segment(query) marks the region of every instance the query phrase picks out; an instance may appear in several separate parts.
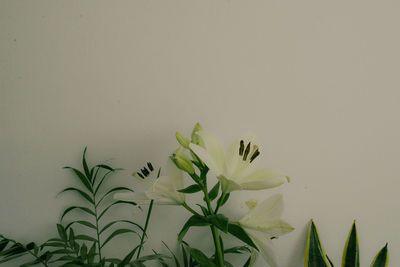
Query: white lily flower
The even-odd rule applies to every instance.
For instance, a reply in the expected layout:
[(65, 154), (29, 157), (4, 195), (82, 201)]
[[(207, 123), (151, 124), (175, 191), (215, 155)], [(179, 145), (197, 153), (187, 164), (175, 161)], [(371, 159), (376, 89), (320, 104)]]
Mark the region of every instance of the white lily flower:
[(283, 211), (283, 196), (279, 194), (271, 197), (265, 200), (259, 205), (253, 201), (246, 202), (249, 208), (248, 213), (241, 219), (239, 221), (240, 226), (246, 231), (259, 249), (261, 254), (268, 264), (272, 267), (278, 266), (273, 250), (273, 245), (271, 240), (294, 230), (292, 226), (286, 222), (280, 219), (280, 217)]
[(204, 144), (204, 147), (191, 143), (190, 148), (209, 168), (216, 176), (221, 183), (222, 191), (226, 193), (236, 190), (258, 190), (276, 187), (286, 182), (289, 178), (276, 169), (271, 168), (267, 168), (256, 170), (256, 168), (260, 153), (258, 146), (254, 142), (254, 137), (249, 135), (234, 142), (226, 152), (218, 138), (206, 131), (202, 130), (197, 132)]
[(140, 172), (134, 174), (141, 182), (147, 186), (147, 190), (140, 192), (118, 193), (114, 195), (115, 199), (135, 202), (139, 204), (149, 204), (152, 199), (155, 204), (164, 205), (180, 205), (185, 202), (185, 198), (184, 194), (177, 191), (184, 188), (183, 177), (183, 172), (177, 168), (169, 158), (166, 165), (166, 175), (156, 178), (156, 174), (153, 169), (150, 163), (148, 163), (148, 170), (145, 166)]

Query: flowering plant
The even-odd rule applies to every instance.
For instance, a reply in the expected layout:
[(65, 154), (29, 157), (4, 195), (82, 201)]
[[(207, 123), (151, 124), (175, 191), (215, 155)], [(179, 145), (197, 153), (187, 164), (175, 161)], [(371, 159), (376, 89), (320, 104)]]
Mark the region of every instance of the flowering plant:
[[(263, 201), (258, 205), (256, 201), (250, 200), (246, 202), (249, 209), (248, 213), (238, 221), (233, 221), (220, 212), (220, 208), (226, 203), (234, 192), (240, 190), (262, 190), (276, 187), (287, 182), (289, 178), (276, 169), (268, 168), (257, 169), (257, 164), (261, 154), (260, 149), (256, 144), (254, 135), (246, 135), (236, 141), (225, 151), (220, 141), (212, 134), (204, 130), (200, 124), (195, 125), (190, 139), (180, 133), (175, 134), (180, 147), (173, 152), (167, 161), (165, 174), (155, 178), (153, 165), (149, 164), (133, 175), (147, 185), (147, 190), (138, 193), (134, 192), (115, 193), (114, 198), (124, 201), (131, 201), (141, 204), (156, 204), (177, 205), (185, 209), (193, 215), (186, 221), (178, 235), (178, 240), (187, 247), (189, 253), (193, 260), (193, 266), (234, 266), (225, 259), (225, 254), (247, 251), (251, 254), (244, 266), (251, 266), (254, 262), (256, 256), (259, 252), (270, 266), (278, 266), (272, 250), (271, 240), (292, 231), (293, 227), (284, 221), (280, 219), (283, 209), (282, 195), (275, 195)], [(210, 228), (216, 254), (208, 256), (200, 250), (189, 245), (184, 239), (187, 232), (193, 226)], [(243, 242), (245, 246), (224, 249), (221, 232), (234, 236)], [(189, 205), (185, 196), (201, 192), (203, 196), (204, 203), (197, 203), (198, 208)], [(215, 185), (209, 188), (210, 179), (208, 177), (211, 172), (218, 180)], [(188, 186), (184, 187), (185, 173), (192, 183)], [(164, 263), (164, 258), (159, 260)]]

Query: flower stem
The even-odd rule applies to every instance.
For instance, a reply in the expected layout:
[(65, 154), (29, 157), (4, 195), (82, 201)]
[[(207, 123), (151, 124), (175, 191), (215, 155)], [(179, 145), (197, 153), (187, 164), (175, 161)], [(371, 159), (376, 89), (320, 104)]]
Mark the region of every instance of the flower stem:
[(148, 211), (146, 219), (145, 225), (141, 239), (139, 249), (138, 247), (138, 252), (136, 258), (137, 259), (139, 258), (141, 251), (142, 248), (144, 243), (144, 237), (146, 236), (146, 232), (148, 227), (150, 217), (153, 205), (154, 200), (151, 200)]
[(215, 210), (214, 213), (216, 214), (218, 211), (220, 207), (220, 205), (223, 199), (224, 199), (226, 195), (227, 194), (223, 192), (221, 195), (220, 199), (217, 201), (217, 205)]
[[(218, 264), (220, 267), (224, 267), (224, 256), (221, 245), (220, 240), (220, 239), (217, 227), (214, 225), (212, 225), (210, 226), (212, 233), (217, 256)], [(210, 213), (210, 214), (214, 214), (214, 212), (212, 208), (210, 199), (208, 193), (206, 181), (203, 188), (203, 190), (208, 209)]]

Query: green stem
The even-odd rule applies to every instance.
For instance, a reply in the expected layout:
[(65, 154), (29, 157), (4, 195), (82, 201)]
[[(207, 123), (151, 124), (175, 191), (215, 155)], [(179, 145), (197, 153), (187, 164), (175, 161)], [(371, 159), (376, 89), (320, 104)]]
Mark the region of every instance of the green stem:
[[(216, 249), (216, 253), (218, 262), (218, 264), (220, 267), (224, 267), (224, 256), (221, 245), (218, 231), (217, 227), (214, 225), (210, 225), (213, 237), (214, 243)], [(204, 194), (208, 209), (210, 213), (210, 214), (214, 214), (214, 212), (212, 208), (210, 199), (208, 193), (206, 181), (203, 189)]]
[(99, 229), (98, 218), (97, 207), (95, 194), (93, 193), (92, 192), (93, 197), (95, 213), (96, 227), (97, 241), (98, 245), (99, 257), (99, 261), (100, 263), (102, 258), (101, 249), (101, 245)]
[(146, 235), (146, 233), (148, 226), (151, 213), (154, 201), (155, 200), (151, 200), (148, 211), (145, 223), (145, 225), (141, 239), (139, 249), (138, 247), (138, 252), (136, 258), (137, 259), (139, 258), (143, 244), (144, 244), (144, 238)]
[(200, 216), (202, 216), (194, 210), (189, 206), (188, 206), (186, 202), (185, 202), (181, 205), (188, 210), (190, 212), (195, 215)]
[(216, 208), (214, 212), (216, 214), (218, 211), (220, 207), (221, 201), (225, 198), (226, 194), (227, 193), (222, 193), (221, 196), (217, 202), (217, 204)]

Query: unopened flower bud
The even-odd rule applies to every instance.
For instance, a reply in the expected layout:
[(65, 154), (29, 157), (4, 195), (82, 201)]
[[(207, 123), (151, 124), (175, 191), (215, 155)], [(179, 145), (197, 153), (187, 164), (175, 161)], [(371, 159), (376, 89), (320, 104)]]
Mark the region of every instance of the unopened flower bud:
[(193, 135), (196, 135), (197, 132), (203, 130), (203, 128), (200, 123), (196, 123), (196, 124), (193, 129), (192, 132), (192, 136), (191, 136), (193, 140)]
[(174, 153), (172, 159), (178, 168), (189, 173), (189, 174), (193, 174), (195, 171), (192, 163), (190, 159), (182, 152), (178, 149), (175, 154)]
[(190, 139), (186, 137), (182, 134), (178, 132), (176, 132), (176, 138), (180, 145), (184, 146), (183, 147), (187, 149), (189, 148), (189, 143), (190, 145), (191, 141)]

